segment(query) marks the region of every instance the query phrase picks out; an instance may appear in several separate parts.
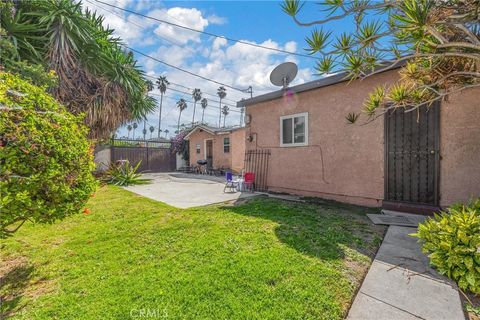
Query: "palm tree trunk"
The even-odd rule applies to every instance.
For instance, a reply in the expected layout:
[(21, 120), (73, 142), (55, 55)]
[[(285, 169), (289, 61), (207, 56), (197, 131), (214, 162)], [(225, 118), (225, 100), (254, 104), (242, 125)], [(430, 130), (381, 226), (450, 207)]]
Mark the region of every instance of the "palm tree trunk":
[(194, 107), (193, 114), (192, 123), (192, 127), (193, 127), (195, 115), (196, 105), (196, 101), (194, 101)]
[(161, 133), (160, 129), (161, 131), (161, 119), (162, 111), (163, 97), (163, 93), (161, 93), (161, 97), (159, 113), (159, 123), (158, 134), (158, 138), (160, 138)]
[(132, 138), (134, 141), (135, 137), (135, 129), (133, 129), (133, 134)]
[(178, 119), (177, 129), (177, 133), (179, 131), (180, 121), (182, 111), (180, 111)]
[(225, 127), (226, 115), (224, 115), (223, 127)]
[(143, 140), (146, 140), (146, 132), (145, 129), (146, 131), (146, 120), (144, 120), (144, 124), (143, 131), (141, 132), (145, 132), (144, 134), (143, 135)]
[(202, 125), (204, 122), (204, 113), (205, 109), (203, 109), (202, 114)]
[(219, 105), (219, 113), (220, 111), (219, 116), (219, 122), (218, 127), (222, 126), (221, 125), (221, 119), (222, 111), (221, 104), (222, 98), (220, 98)]

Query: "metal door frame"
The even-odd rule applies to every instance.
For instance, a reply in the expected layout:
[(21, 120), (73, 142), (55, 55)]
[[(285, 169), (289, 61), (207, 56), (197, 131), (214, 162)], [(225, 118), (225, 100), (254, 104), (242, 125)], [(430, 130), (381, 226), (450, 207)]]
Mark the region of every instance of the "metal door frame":
[(397, 203), (401, 203), (413, 205), (438, 207), (440, 202), (440, 150), (440, 109), (441, 105), (440, 101), (436, 101), (428, 108), (436, 108), (434, 123), (435, 123), (434, 134), (434, 138), (435, 158), (434, 162), (435, 168), (434, 184), (433, 188), (434, 196), (434, 204), (427, 204), (419, 202), (408, 202), (388, 199), (389, 191), (388, 187), (389, 169), (388, 153), (389, 149), (389, 134), (388, 136), (390, 122), (389, 121), (389, 112), (386, 112), (384, 116), (384, 198), (383, 202)]

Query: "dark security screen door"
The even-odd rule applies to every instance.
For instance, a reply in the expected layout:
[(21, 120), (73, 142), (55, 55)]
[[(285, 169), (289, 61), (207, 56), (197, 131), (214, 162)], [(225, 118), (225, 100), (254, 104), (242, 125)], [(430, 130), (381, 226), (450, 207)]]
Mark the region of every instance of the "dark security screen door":
[(439, 201), (438, 192), (439, 160), (439, 104), (434, 104), (428, 108), (422, 106), (418, 111), (406, 112), (401, 107), (386, 114), (385, 127), (386, 156), (385, 171), (385, 197), (387, 201), (423, 204), (437, 206)]

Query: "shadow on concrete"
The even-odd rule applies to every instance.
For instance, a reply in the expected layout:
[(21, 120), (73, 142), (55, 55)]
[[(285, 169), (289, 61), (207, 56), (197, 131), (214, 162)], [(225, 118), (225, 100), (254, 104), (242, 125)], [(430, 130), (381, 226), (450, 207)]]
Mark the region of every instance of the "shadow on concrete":
[(420, 243), (418, 243), (418, 238), (410, 236), (418, 230), (413, 227), (391, 226), (383, 241), (382, 245), (379, 250), (375, 258), (378, 262), (386, 264), (394, 268), (404, 269), (406, 276), (425, 276), (440, 282), (451, 283), (445, 276), (441, 275), (434, 269), (430, 266), (428, 256), (422, 252)]
[(262, 197), (261, 200), (253, 199), (239, 199), (236, 204), (242, 204), (246, 201), (263, 201), (261, 206), (240, 206), (228, 207), (229, 211), (239, 214), (271, 220), (278, 223), (275, 233), (279, 240), (303, 254), (324, 260), (344, 258), (345, 254), (344, 249), (347, 247), (373, 258), (386, 230), (384, 226), (373, 225), (366, 216), (367, 213), (379, 212), (374, 208), (368, 208), (328, 201), (323, 201), (316, 203), (300, 203)]

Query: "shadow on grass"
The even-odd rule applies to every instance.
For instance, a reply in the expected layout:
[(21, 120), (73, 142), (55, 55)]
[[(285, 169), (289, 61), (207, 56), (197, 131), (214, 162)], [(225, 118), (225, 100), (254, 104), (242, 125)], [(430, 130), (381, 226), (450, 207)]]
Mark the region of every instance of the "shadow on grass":
[(19, 311), (19, 304), (24, 292), (28, 286), (34, 271), (34, 266), (23, 263), (17, 263), (13, 262), (12, 266), (8, 267), (8, 265), (5, 273), (0, 274), (0, 290), (1, 298), (0, 319), (6, 318)]
[(319, 199), (308, 199), (305, 203), (287, 201), (262, 197), (255, 199), (241, 199), (236, 206), (231, 207), (227, 209), (237, 214), (271, 220), (279, 224), (274, 231), (279, 240), (303, 254), (324, 260), (345, 258), (345, 250), (346, 246), (373, 259), (386, 231), (386, 227), (373, 225), (367, 218), (366, 213), (379, 213), (377, 208), (369, 208), (340, 203), (334, 201)]

